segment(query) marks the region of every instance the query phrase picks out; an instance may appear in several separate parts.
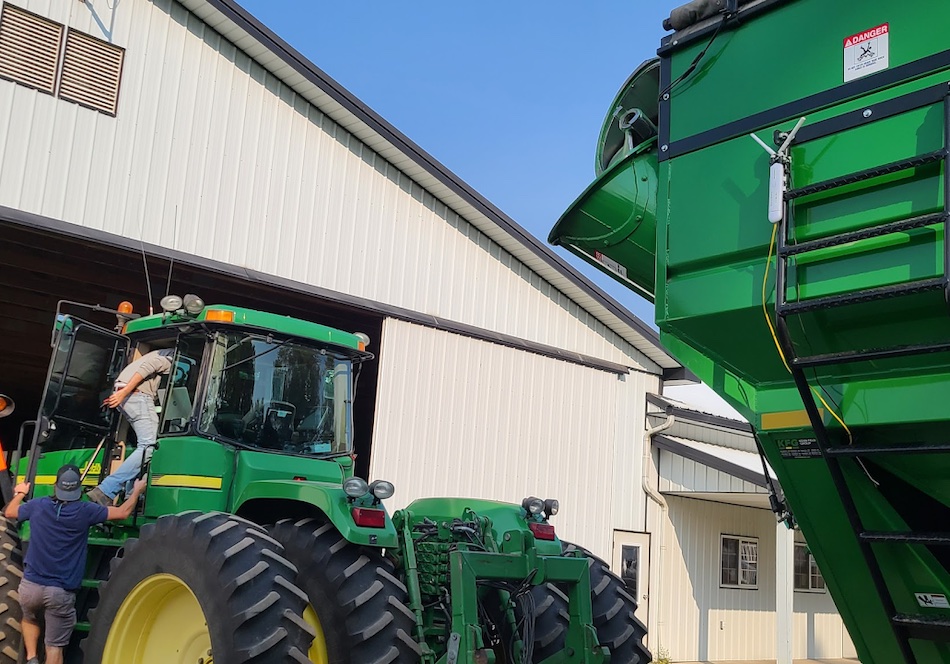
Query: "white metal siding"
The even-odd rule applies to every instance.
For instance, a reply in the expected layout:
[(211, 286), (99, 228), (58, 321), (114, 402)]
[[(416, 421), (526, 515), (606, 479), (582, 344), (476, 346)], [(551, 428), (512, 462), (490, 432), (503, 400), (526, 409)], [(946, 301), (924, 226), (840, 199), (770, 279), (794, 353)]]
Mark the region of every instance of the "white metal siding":
[(394, 510), (417, 498), (432, 496), (462, 496), (519, 502), (528, 495), (560, 499), (561, 512), (552, 520), (562, 538), (582, 544), (609, 560), (613, 528), (642, 528), (643, 498), (638, 482), (629, 479), (639, 477), (638, 440), (642, 435), (642, 412), (637, 420), (636, 409), (644, 402), (645, 389), (656, 389), (656, 377), (634, 374), (625, 377), (457, 335), (389, 319), (384, 322), (370, 477), (394, 481), (397, 495), (386, 503)]
[[(776, 523), (770, 511), (669, 496), (669, 520), (664, 531), (663, 578), (652, 596), (659, 596), (659, 630), (651, 639), (651, 648), (662, 647), (669, 652), (673, 661), (775, 659), (775, 547)], [(853, 650), (829, 595), (795, 593), (794, 638), (794, 657), (837, 658), (852, 655)], [(720, 588), (720, 537), (723, 533), (758, 538), (758, 586), (757, 590)]]
[(704, 492), (727, 493), (767, 493), (766, 489), (734, 476), (666, 450), (660, 450), (659, 488), (660, 492)]
[[(798, 592), (794, 592), (793, 642), (793, 657), (817, 659), (847, 657), (857, 657), (856, 651), (829, 592)], [(796, 533), (796, 542), (805, 542), (800, 533)]]
[[(126, 49), (117, 117), (111, 118), (6, 81), (0, 81), (0, 204), (280, 276), (621, 363), (637, 364), (655, 372), (655, 364), (394, 166), (383, 159), (176, 2), (139, 0), (51, 3), (47, 0), (22, 0), (26, 7), (72, 27), (109, 40)], [(111, 34), (105, 35), (99, 25), (111, 26)]]
[(752, 452), (758, 454), (757, 448), (751, 432), (745, 432), (692, 422), (682, 419), (677, 419), (671, 428), (665, 432), (667, 435), (705, 442), (726, 447)]

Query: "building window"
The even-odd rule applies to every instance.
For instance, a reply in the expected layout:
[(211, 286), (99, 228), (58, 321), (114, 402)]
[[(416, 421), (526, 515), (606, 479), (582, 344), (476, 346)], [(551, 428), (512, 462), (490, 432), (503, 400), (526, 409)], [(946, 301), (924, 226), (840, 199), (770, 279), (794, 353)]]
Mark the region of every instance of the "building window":
[(3, 3), (0, 15), (0, 77), (59, 97), (109, 115), (116, 115), (120, 81), (125, 50), (88, 34), (71, 29), (8, 3)]
[(64, 26), (10, 4), (4, 3), (0, 17), (0, 76), (26, 86), (48, 93), (53, 93), (55, 89)]
[(116, 113), (124, 50), (114, 45), (81, 32), (70, 29), (67, 34), (62, 66), (62, 73), (59, 91), (60, 98), (112, 115)]
[(757, 583), (758, 539), (728, 535), (721, 535), (721, 587), (756, 589)]
[(623, 545), (621, 551), (621, 577), (632, 597), (638, 597), (638, 576), (639, 558), (640, 546)]
[(825, 592), (825, 583), (813, 555), (810, 552), (804, 543), (796, 543), (794, 554), (794, 590), (799, 591), (804, 591)]

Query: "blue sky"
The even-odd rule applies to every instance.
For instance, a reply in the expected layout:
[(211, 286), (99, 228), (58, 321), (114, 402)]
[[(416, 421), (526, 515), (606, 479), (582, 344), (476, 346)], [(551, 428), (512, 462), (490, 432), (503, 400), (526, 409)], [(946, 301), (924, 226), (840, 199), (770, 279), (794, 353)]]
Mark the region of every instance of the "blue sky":
[[(593, 179), (594, 148), (604, 116), (618, 89), (637, 65), (654, 55), (663, 34), (662, 21), (682, 0), (612, 0), (580, 1), (492, 0), (475, 3), (423, 0), (412, 2), (315, 2), (311, 0), (239, 0), (252, 14), (542, 241), (558, 217)], [(571, 256), (571, 262), (645, 322), (653, 325), (653, 305)]]

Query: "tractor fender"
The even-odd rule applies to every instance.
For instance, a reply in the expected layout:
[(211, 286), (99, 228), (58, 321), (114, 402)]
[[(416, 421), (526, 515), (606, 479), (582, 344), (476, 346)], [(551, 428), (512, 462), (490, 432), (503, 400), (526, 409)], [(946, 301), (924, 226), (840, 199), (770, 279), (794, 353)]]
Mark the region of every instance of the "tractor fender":
[(270, 512), (266, 519), (272, 523), (301, 513), (300, 506), (311, 506), (327, 517), (346, 540), (355, 544), (377, 547), (394, 547), (397, 543), (397, 535), (390, 516), (386, 511), (384, 526), (379, 528), (360, 527), (356, 525), (351, 514), (352, 504), (338, 484), (304, 481), (265, 479), (250, 482), (242, 488), (232, 504), (235, 513), (242, 513), (255, 502), (265, 504)]

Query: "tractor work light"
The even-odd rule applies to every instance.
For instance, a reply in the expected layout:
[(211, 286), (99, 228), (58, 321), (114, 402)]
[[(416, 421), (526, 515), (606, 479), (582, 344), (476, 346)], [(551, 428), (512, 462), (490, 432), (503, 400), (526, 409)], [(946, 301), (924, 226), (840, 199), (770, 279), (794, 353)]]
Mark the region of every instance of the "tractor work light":
[(355, 499), (366, 495), (369, 491), (369, 487), (366, 481), (358, 477), (352, 477), (343, 482), (343, 489), (345, 494), (351, 498)]
[(544, 509), (544, 501), (538, 498), (532, 496), (524, 499), (521, 506), (531, 515), (539, 515)]
[(376, 498), (380, 500), (388, 499), (394, 495), (394, 485), (390, 482), (383, 480), (376, 480), (369, 485), (369, 492)]
[(0, 393), (0, 418), (5, 417), (13, 413), (15, 408), (14, 401), (9, 397)]
[(559, 509), (559, 501), (556, 499), (546, 499), (544, 502), (544, 512), (546, 516), (550, 518), (558, 513)]
[(182, 298), (176, 295), (165, 295), (160, 301), (160, 305), (163, 310), (168, 313), (172, 313), (181, 309), (183, 303)]
[(201, 313), (205, 306), (204, 301), (196, 295), (192, 294), (186, 294), (183, 298), (183, 305), (186, 312), (195, 316)]

